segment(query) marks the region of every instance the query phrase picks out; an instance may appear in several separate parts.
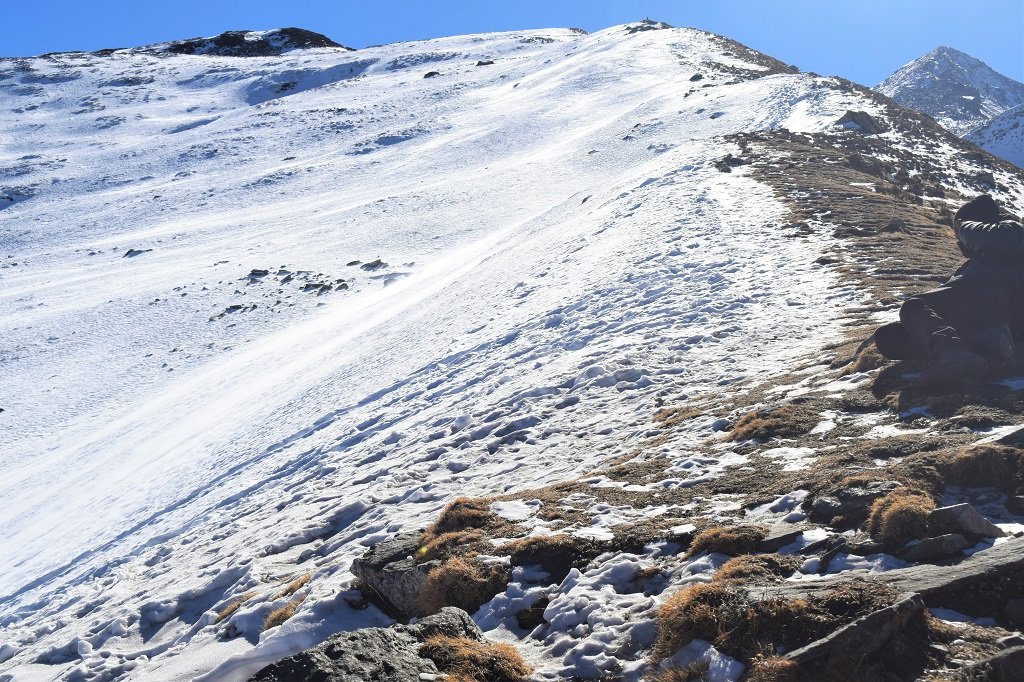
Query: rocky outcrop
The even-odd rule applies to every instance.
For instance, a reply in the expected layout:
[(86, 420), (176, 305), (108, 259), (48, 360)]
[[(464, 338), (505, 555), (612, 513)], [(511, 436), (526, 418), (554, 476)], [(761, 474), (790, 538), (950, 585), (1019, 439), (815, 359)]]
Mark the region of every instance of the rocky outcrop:
[(919, 594), (902, 594), (894, 604), (866, 615), (836, 630), (823, 638), (789, 653), (786, 658), (797, 663), (805, 663), (824, 658), (849, 656), (861, 660), (881, 648), (913, 616), (922, 612), (924, 608), (924, 603)]
[(419, 550), (420, 532), (411, 532), (398, 535), (374, 545), (362, 556), (354, 560), (351, 569), (361, 582), (361, 588), (368, 598), (383, 606), (397, 617), (406, 620), (419, 614), (419, 598), (428, 573), (439, 565), (439, 561), (416, 562), (416, 554)]
[(386, 628), (365, 628), (337, 634), (315, 647), (277, 662), (263, 669), (251, 678), (250, 682), (365, 682), (370, 680), (380, 682), (406, 682), (428, 679), (441, 679), (441, 672), (433, 661), (419, 655), (420, 646), (431, 636), (442, 635), (481, 641), (482, 634), (469, 615), (459, 609), (448, 607), (434, 615), (424, 618), (414, 625), (396, 625)]
[(855, 524), (865, 519), (869, 508), (874, 501), (903, 486), (896, 481), (869, 481), (841, 487), (809, 500), (805, 504), (812, 520), (829, 524), (835, 517), (841, 517), (846, 523)]
[(1024, 646), (1015, 646), (1001, 651), (989, 658), (969, 666), (962, 671), (961, 679), (968, 680), (975, 680), (987, 682), (1015, 682), (1021, 679), (1022, 671), (1024, 671)]
[(142, 51), (178, 54), (241, 57), (255, 57), (276, 56), (292, 50), (318, 48), (334, 48), (351, 49), (337, 43), (322, 34), (298, 28), (281, 28), (264, 31), (253, 31), (243, 30), (227, 31), (216, 36), (187, 39), (139, 49)]
[(878, 134), (886, 132), (887, 128), (871, 115), (863, 111), (848, 111), (836, 122), (840, 126), (866, 134)]
[(767, 589), (760, 588), (751, 593), (756, 598), (779, 597), (789, 599), (805, 598), (830, 592), (846, 581), (854, 579), (869, 579), (887, 583), (901, 592), (917, 592), (929, 606), (946, 606), (973, 615), (989, 615), (1000, 612), (1009, 599), (1024, 597), (1024, 537), (1009, 540), (993, 547), (944, 565), (925, 564), (873, 574), (863, 570), (846, 571), (838, 579), (794, 582)]
[(964, 503), (950, 506), (938, 508), (931, 511), (928, 518), (928, 527), (930, 533), (954, 533), (968, 536), (974, 536), (994, 538), (1006, 536), (1004, 532), (977, 512), (970, 504)]

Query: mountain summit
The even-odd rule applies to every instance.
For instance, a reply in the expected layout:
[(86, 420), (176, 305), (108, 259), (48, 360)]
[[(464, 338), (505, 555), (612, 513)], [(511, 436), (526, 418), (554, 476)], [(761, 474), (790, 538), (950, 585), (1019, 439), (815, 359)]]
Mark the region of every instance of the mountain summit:
[(928, 114), (953, 133), (962, 135), (1010, 109), (1024, 103), (1024, 84), (1000, 74), (983, 62), (965, 53), (950, 47), (941, 46), (901, 68), (877, 86), (877, 90), (903, 105)]

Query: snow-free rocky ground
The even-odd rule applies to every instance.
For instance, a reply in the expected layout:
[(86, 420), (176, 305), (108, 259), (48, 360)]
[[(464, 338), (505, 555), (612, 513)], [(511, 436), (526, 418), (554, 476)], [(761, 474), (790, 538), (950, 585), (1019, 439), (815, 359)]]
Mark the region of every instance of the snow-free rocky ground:
[[(852, 312), (871, 298), (858, 279), (879, 260), (843, 259), (846, 224), (824, 209), (793, 223), (794, 207), (822, 197), (807, 185), (784, 186), (821, 135), (856, 143), (863, 133), (838, 121), (848, 110), (865, 111), (891, 128), (877, 138), (905, 176), (866, 176), (832, 191), (868, 203), (888, 187), (941, 182), (950, 193), (928, 201), (952, 207), (991, 180), (999, 198), (1021, 205), (1021, 176), (942, 132), (896, 125), (893, 104), (841, 80), (800, 73), (729, 41), (700, 31), (638, 24), (588, 34), (560, 29), (458, 37), (364, 49), (320, 48), (247, 58), (131, 49), (0, 61), (0, 360), (6, 389), (0, 396), (0, 680), (242, 680), (270, 662), (314, 644), (336, 631), (391, 622), (353, 590), (349, 564), (375, 541), (426, 526), (450, 498), (529, 490), (585, 475), (606, 462), (625, 459), (653, 437), (677, 466), (661, 487), (677, 489), (715, 476), (747, 455), (722, 447), (713, 458), (695, 450), (721, 427), (712, 414), (664, 434), (650, 418), (659, 406), (710, 396), (724, 399), (786, 373), (848, 333)], [(573, 575), (551, 595), (550, 629), (520, 645), (541, 678), (644, 675), (654, 611), (664, 595), (615, 590), (648, 558), (617, 556)], [(619, 525), (687, 509), (593, 504), (577, 497), (589, 522), (558, 530), (601, 539)], [(521, 576), (474, 617), (493, 638), (525, 638), (513, 625), (531, 576)], [(774, 171), (722, 164), (726, 154), (752, 154), (740, 134), (760, 132), (763, 155), (781, 159)], [(709, 554), (676, 569), (672, 583), (707, 579), (722, 557)], [(296, 595), (302, 599), (294, 617), (264, 632), (264, 618)], [(822, 374), (805, 380), (827, 392), (854, 389), (866, 376), (834, 380)], [(694, 503), (706, 515), (736, 513), (739, 504), (725, 496)], [(512, 519), (529, 519), (541, 502), (496, 507)], [(790, 448), (772, 454), (797, 466), (814, 453)], [(894, 289), (869, 319), (892, 315)], [(222, 622), (216, 614), (244, 594), (244, 605)], [(294, 595), (282, 596), (287, 582), (309, 575)], [(594, 488), (621, 485), (598, 476)]]

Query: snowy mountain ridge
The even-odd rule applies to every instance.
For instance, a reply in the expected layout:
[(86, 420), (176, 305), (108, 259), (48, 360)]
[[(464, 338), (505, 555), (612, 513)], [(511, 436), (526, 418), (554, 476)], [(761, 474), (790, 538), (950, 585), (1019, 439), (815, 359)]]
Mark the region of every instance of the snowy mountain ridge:
[(987, 151), (1016, 165), (1024, 168), (1024, 104), (1007, 110), (967, 133), (964, 138)]
[(945, 46), (941, 46), (902, 67), (878, 85), (875, 89), (903, 105), (930, 115), (946, 128), (959, 135), (963, 135), (1008, 110), (1024, 103), (1024, 84), (1000, 74), (981, 61), (961, 51)]
[[(741, 154), (736, 134), (785, 130), (796, 137), (863, 134), (837, 122), (854, 110), (888, 128), (880, 137), (899, 149), (952, 161), (947, 190), (970, 196), (977, 168), (950, 139), (907, 140), (882, 99), (838, 79), (794, 73), (783, 64), (711, 33), (640, 23), (588, 34), (557, 29), (462, 36), (358, 50), (300, 49), (239, 59), (206, 50), (51, 55), (0, 61), (0, 328), (0, 365), (16, 393), (4, 397), (0, 451), (0, 527), (0, 680), (243, 680), (263, 666), (341, 630), (391, 622), (354, 591), (349, 566), (372, 543), (424, 526), (452, 497), (528, 490), (585, 474), (604, 461), (626, 457), (652, 435), (651, 412), (664, 398), (728, 392), (741, 382), (767, 379), (843, 333), (843, 311), (864, 298), (821, 258), (835, 242), (827, 212), (801, 227), (777, 192), (738, 167), (722, 171), (723, 157)], [(594, 676), (613, 661), (627, 679), (640, 679), (648, 665), (644, 639), (660, 596), (610, 594), (608, 566), (566, 582), (552, 603), (591, 600), (593, 618), (525, 643), (539, 679)], [(707, 418), (663, 441), (664, 456), (679, 459), (675, 488), (721, 471), (736, 456), (691, 457), (691, 445), (715, 431)], [(581, 501), (590, 522), (558, 529), (579, 537), (608, 538), (616, 526), (665, 513)], [(515, 638), (509, 593), (474, 614), (494, 638)], [(263, 630), (267, 615), (293, 598), (282, 587), (304, 576), (297, 613), (280, 627)], [(1020, 202), (1023, 190), (1011, 171), (995, 170), (996, 194)], [(688, 579), (704, 579), (714, 560), (686, 567)]]

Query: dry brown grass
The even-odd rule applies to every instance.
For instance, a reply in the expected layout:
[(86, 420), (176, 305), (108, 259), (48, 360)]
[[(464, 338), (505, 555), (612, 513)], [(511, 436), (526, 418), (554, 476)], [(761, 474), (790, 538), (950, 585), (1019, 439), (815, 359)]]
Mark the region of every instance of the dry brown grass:
[(945, 462), (942, 467), (950, 482), (959, 485), (977, 487), (993, 487), (1006, 491), (1012, 490), (1016, 485), (1016, 480), (1024, 454), (1019, 448), (999, 445), (990, 445), (986, 444), (967, 448), (956, 453)]
[(591, 540), (565, 534), (526, 537), (505, 544), (494, 550), (497, 555), (509, 555), (513, 566), (537, 565), (550, 574), (552, 582), (560, 582), (573, 567), (579, 567), (589, 561), (601, 551), (600, 545)]
[(512, 645), (478, 641), (466, 638), (436, 635), (429, 638), (419, 649), (420, 655), (432, 660), (451, 682), (519, 682), (527, 677), (532, 671), (517, 650)]
[(800, 678), (800, 669), (797, 663), (783, 657), (758, 655), (754, 657), (750, 664), (750, 667), (745, 678), (746, 682), (797, 682)]
[(461, 531), (454, 531), (432, 536), (420, 549), (419, 560), (426, 561), (437, 559), (446, 559), (458, 556), (469, 556), (478, 554), (490, 547), (485, 540), (482, 532), (478, 530), (463, 530)]
[(742, 581), (747, 583), (764, 584), (782, 581), (796, 571), (800, 564), (800, 560), (797, 556), (774, 554), (751, 554), (735, 557), (726, 562), (715, 575), (715, 581)]
[(214, 624), (218, 624), (229, 618), (247, 601), (252, 598), (257, 594), (254, 589), (245, 593), (228, 604), (216, 613), (218, 614)]
[(427, 530), (427, 535), (431, 536), (474, 528), (484, 528), (499, 517), (490, 511), (491, 498), (477, 498), (459, 497), (448, 504), (431, 527)]
[(774, 438), (784, 438), (804, 435), (815, 427), (820, 422), (820, 415), (815, 411), (805, 406), (791, 403), (772, 409), (759, 409), (748, 413), (739, 418), (733, 426), (727, 440), (736, 441), (755, 439), (764, 441)]
[(873, 502), (868, 517), (868, 530), (872, 537), (882, 542), (888, 547), (894, 549), (904, 546), (909, 541), (927, 537), (929, 512), (935, 508), (935, 501), (929, 496), (914, 490), (898, 489)]
[(265, 631), (282, 624), (294, 615), (298, 607), (304, 599), (300, 597), (290, 601), (283, 606), (270, 612), (264, 622), (263, 630)]
[(294, 579), (290, 582), (275, 595), (274, 599), (280, 599), (292, 595), (308, 583), (312, 577), (312, 573), (307, 573)]
[(664, 428), (675, 426), (706, 414), (705, 410), (699, 407), (686, 406), (676, 407), (662, 408), (655, 412), (652, 419)]
[(891, 603), (896, 596), (894, 588), (878, 583), (863, 582), (844, 584), (829, 594), (802, 599), (787, 600), (774, 598), (755, 599), (747, 592), (730, 583), (716, 582), (687, 586), (671, 595), (659, 610), (657, 617), (658, 635), (654, 650), (656, 660), (664, 659), (696, 638), (711, 642), (721, 652), (748, 663), (757, 656), (773, 657), (778, 646), (792, 650), (821, 638), (838, 627)]
[(858, 373), (870, 371), (885, 366), (889, 361), (877, 351), (873, 342), (860, 351), (853, 360), (840, 374), (840, 376), (846, 376)]
[(759, 526), (736, 526), (732, 527), (716, 527), (707, 529), (695, 536), (689, 547), (687, 555), (693, 556), (703, 552), (716, 552), (734, 556), (750, 554), (756, 551), (759, 544), (766, 535), (766, 530)]
[(707, 675), (710, 669), (708, 663), (701, 661), (696, 661), (684, 667), (672, 667), (658, 673), (652, 682), (704, 682), (708, 680)]
[(487, 566), (473, 559), (452, 558), (429, 572), (419, 595), (420, 616), (434, 614), (446, 606), (454, 606), (462, 609), (471, 614), (503, 588), (508, 581), (508, 575), (500, 565)]

